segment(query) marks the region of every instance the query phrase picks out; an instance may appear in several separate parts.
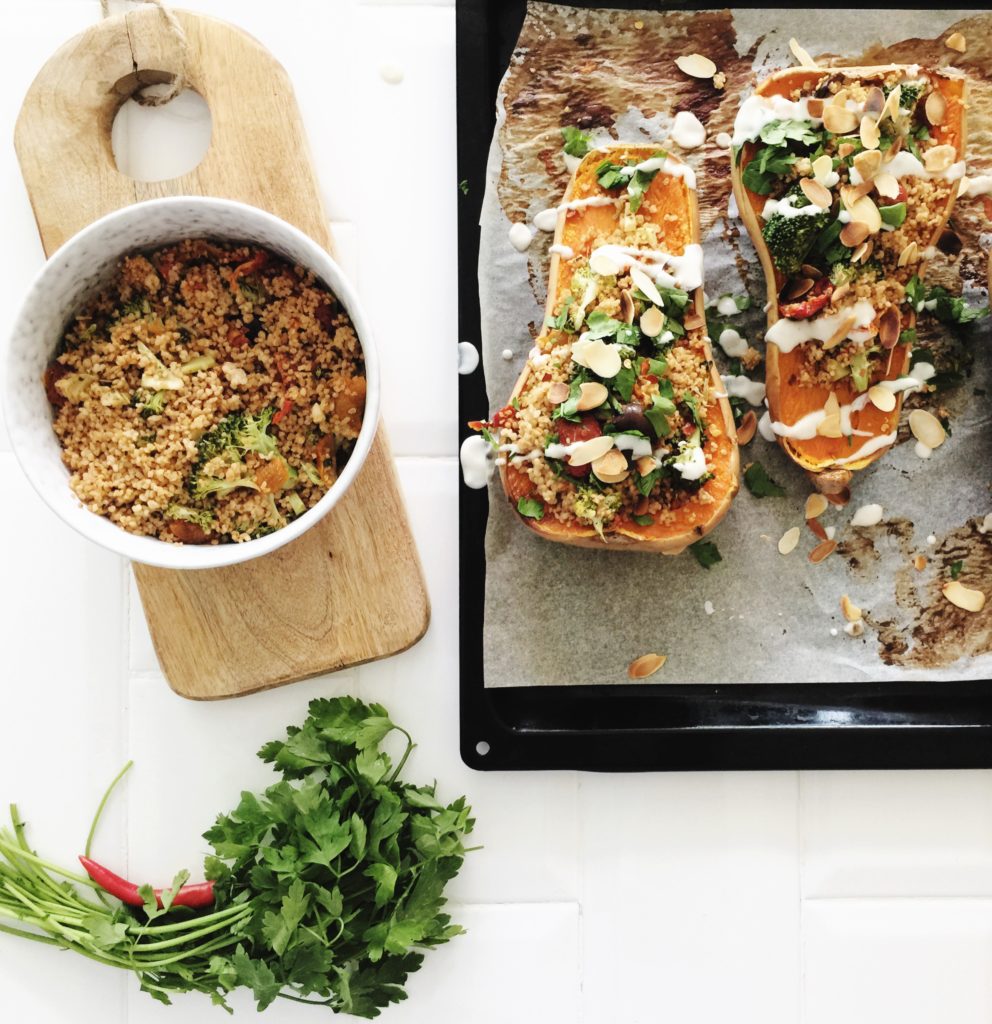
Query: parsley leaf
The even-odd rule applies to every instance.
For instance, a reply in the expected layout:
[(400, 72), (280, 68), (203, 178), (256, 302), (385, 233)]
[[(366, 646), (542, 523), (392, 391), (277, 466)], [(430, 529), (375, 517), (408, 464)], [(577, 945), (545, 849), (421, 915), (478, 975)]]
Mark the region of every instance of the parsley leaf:
[(706, 540), (700, 540), (691, 545), (689, 549), (692, 553), (699, 565), (706, 569), (710, 568), (714, 565), (723, 560), (715, 542)]
[(523, 497), (518, 500), (517, 506), (517, 510), (522, 516), (535, 519), (539, 521), (543, 518), (545, 510), (543, 504), (539, 499)]
[(582, 131), (576, 127), (567, 126), (560, 129), (563, 140), (563, 149), (566, 154), (577, 157), (584, 157), (590, 150), (591, 134)]
[(950, 564), (950, 575), (952, 580), (957, 580), (959, 577), (963, 569), (963, 560), (958, 560)]
[(758, 498), (784, 496), (786, 492), (784, 488), (771, 479), (760, 462), (754, 462), (747, 466), (744, 472), (744, 481), (749, 491)]

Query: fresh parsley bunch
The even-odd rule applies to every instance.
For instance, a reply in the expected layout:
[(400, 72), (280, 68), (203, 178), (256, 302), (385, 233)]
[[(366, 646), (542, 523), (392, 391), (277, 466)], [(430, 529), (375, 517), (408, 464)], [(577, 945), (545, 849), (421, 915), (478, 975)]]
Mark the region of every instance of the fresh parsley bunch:
[[(206, 862), (206, 874), (214, 882), (215, 906), (194, 911), (171, 904), (188, 875), (182, 871), (157, 907), (152, 889), (143, 887), (147, 906), (137, 909), (109, 899), (105, 890), (88, 878), (45, 862), (30, 849), (16, 808), (12, 808), (13, 831), (0, 832), (0, 916), (17, 925), (0, 924), (0, 931), (87, 955), (92, 960), (135, 972), (146, 992), (168, 1005), (172, 992), (202, 991), (227, 1009), (226, 994), (238, 987), (250, 988), (261, 1011), (280, 997), (374, 1019), (383, 1007), (406, 998), (404, 983), (422, 965), (422, 952), (463, 932), (443, 911), (445, 885), (460, 869), (474, 822), (463, 797), (446, 806), (437, 799), (435, 786), (416, 786), (399, 779), (414, 743), (381, 706), (344, 697), (312, 701), (304, 725), (287, 729), (287, 739), (268, 743), (258, 754), (283, 776), (262, 794), (245, 792), (235, 810), (220, 816), (205, 836), (216, 852)], [(406, 740), (396, 765), (381, 745), (396, 732)]]

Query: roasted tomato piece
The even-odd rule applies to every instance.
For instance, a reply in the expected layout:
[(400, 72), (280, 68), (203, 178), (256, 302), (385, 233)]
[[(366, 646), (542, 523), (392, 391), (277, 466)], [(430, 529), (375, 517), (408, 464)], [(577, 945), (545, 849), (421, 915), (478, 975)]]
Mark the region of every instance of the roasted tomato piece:
[(833, 291), (833, 284), (825, 277), (818, 280), (809, 291), (798, 301), (779, 305), (779, 312), (782, 317), (793, 319), (809, 319), (828, 305)]
[(46, 368), (43, 381), (47, 397), (51, 405), (56, 409), (60, 409), (66, 402), (66, 398), (55, 386), (57, 381), (67, 375), (68, 371), (65, 366), (57, 361), (53, 361)]
[(178, 541), (185, 544), (202, 544), (209, 542), (210, 536), (202, 527), (195, 523), (178, 520), (171, 520), (168, 524), (169, 530)]
[[(563, 418), (556, 421), (555, 428), (561, 444), (566, 445), (588, 440), (600, 436), (603, 432), (599, 423), (593, 415), (584, 415), (578, 423), (567, 420)], [(583, 478), (589, 475), (591, 468), (589, 464), (578, 467), (571, 467), (566, 460), (565, 469), (568, 474), (577, 478)]]

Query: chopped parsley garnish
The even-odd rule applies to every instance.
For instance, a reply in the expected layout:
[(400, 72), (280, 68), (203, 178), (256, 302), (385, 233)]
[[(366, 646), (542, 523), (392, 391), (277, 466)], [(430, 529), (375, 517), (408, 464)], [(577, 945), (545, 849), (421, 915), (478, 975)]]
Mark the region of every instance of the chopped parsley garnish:
[(786, 492), (784, 488), (769, 477), (766, 470), (760, 462), (754, 462), (745, 468), (744, 481), (749, 491), (757, 498), (784, 496)]
[(654, 517), (650, 515), (636, 515), (632, 517), (635, 523), (640, 526), (649, 526), (654, 524)]
[(575, 127), (568, 126), (560, 128), (563, 141), (563, 149), (566, 154), (576, 157), (584, 157), (590, 150), (591, 134), (582, 131)]
[(710, 568), (714, 565), (723, 560), (715, 542), (706, 540), (700, 540), (693, 544), (689, 548), (699, 565), (706, 569)]
[(517, 508), (518, 513), (525, 517), (540, 520), (543, 518), (545, 509), (543, 503), (537, 499), (526, 497), (518, 499)]
[(959, 577), (963, 569), (963, 560), (958, 560), (950, 564), (950, 575), (952, 580), (957, 580)]

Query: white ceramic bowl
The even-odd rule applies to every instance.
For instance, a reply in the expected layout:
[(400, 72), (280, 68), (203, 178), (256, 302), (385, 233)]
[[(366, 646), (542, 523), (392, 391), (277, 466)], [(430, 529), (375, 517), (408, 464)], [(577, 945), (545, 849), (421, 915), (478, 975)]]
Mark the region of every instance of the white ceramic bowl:
[[(23, 470), (41, 497), (66, 523), (91, 540), (130, 559), (163, 568), (180, 569), (214, 568), (238, 563), (269, 553), (298, 537), (325, 516), (342, 497), (362, 467), (372, 443), (379, 416), (380, 382), (378, 363), (368, 324), (352, 287), (328, 253), (301, 231), (271, 214), (242, 203), (205, 197), (171, 197), (138, 203), (105, 216), (74, 236), (52, 255), (34, 281), (15, 322), (7, 353), (2, 402), (11, 443)], [(259, 244), (310, 270), (334, 293), (350, 316), (363, 350), (367, 383), (364, 423), (346, 466), (329, 491), (307, 512), (272, 534), (246, 542), (211, 545), (179, 545), (132, 534), (83, 507), (69, 487), (69, 479), (52, 426), (52, 412), (41, 380), (69, 319), (111, 277), (120, 258), (131, 251), (160, 247), (193, 236)]]

